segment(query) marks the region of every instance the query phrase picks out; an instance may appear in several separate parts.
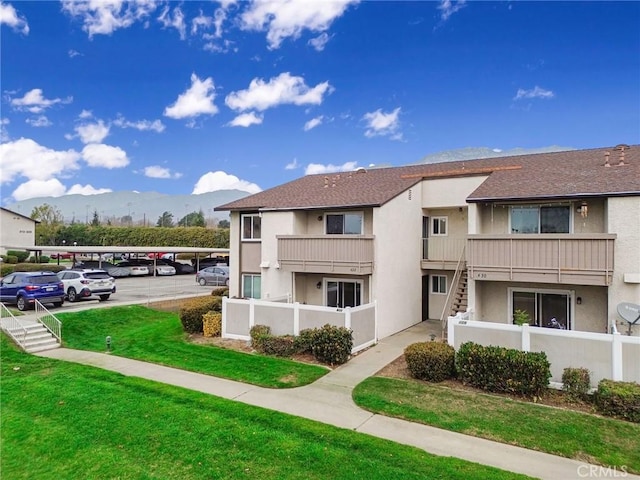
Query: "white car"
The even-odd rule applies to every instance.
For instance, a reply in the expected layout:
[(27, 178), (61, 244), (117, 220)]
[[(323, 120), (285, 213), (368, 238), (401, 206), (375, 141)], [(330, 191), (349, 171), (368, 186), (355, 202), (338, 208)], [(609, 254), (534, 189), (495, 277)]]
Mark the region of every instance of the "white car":
[(145, 266), (147, 265), (133, 264), (128, 261), (124, 261), (116, 264), (119, 268), (120, 267), (126, 268), (131, 276), (140, 276), (149, 275), (150, 273), (149, 267)]
[(116, 293), (115, 279), (104, 270), (96, 269), (69, 269), (57, 273), (64, 286), (65, 296), (70, 302), (77, 302), (83, 298), (87, 298), (93, 296), (98, 296), (101, 301), (105, 301), (109, 299), (111, 294)]
[(172, 266), (170, 265), (158, 264), (155, 267), (155, 273), (157, 276), (161, 276), (176, 275), (176, 269)]

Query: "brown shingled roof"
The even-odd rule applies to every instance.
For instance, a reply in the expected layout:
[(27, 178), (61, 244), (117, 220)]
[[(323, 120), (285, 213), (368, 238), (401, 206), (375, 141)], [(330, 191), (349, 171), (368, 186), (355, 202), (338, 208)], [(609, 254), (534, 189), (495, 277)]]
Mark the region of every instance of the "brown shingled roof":
[[(582, 196), (640, 195), (640, 146), (635, 145), (624, 149), (624, 165), (618, 165), (621, 152), (614, 147), (462, 161), (415, 165), (402, 167), (371, 169), (325, 175), (310, 175), (241, 199), (219, 206), (215, 210), (253, 210), (302, 209), (377, 206), (382, 205), (425, 178), (437, 178), (476, 175), (488, 175), (488, 179), (466, 199), (471, 202), (487, 200), (553, 198)], [(610, 152), (609, 167), (604, 167), (606, 151)]]

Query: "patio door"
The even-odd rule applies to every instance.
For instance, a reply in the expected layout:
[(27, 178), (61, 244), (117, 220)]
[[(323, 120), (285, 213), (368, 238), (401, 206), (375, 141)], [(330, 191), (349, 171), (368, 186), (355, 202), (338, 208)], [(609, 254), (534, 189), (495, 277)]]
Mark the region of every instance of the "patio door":
[(358, 306), (362, 304), (362, 282), (358, 281), (348, 281), (326, 280), (325, 284), (326, 298), (326, 305), (332, 307), (342, 308)]
[(530, 319), (529, 323), (532, 325), (551, 328), (566, 329), (571, 329), (571, 292), (550, 291), (518, 290), (511, 290), (512, 318), (516, 310), (527, 312)]

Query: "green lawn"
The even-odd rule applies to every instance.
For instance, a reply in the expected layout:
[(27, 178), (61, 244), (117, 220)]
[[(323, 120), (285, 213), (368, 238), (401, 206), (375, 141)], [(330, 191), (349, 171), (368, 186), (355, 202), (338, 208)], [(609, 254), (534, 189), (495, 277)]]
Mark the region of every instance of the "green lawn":
[(516, 479), (525, 477), (453, 458), (433, 456), (421, 450), (347, 430), (179, 388), (81, 365), (21, 353), (2, 335), (0, 346), (0, 409), (0, 456), (2, 460), (2, 478), (15, 480), (66, 479), (247, 479), (432, 479)]
[(378, 377), (371, 377), (357, 386), (353, 393), (354, 401), (364, 409), (465, 434), (472, 435), (579, 460), (610, 466), (625, 466), (629, 472), (640, 473), (640, 425), (594, 415), (506, 399), (502, 397), (456, 390), (425, 382)]
[(106, 352), (106, 336), (112, 337), (111, 351), (115, 355), (137, 359), (261, 386), (275, 388), (297, 387), (311, 383), (326, 374), (329, 370), (323, 366), (305, 364), (285, 359), (244, 353), (208, 345), (198, 345), (187, 342), (178, 314), (158, 311), (140, 306), (126, 306), (96, 309), (57, 315), (63, 325), (63, 345), (69, 348)]

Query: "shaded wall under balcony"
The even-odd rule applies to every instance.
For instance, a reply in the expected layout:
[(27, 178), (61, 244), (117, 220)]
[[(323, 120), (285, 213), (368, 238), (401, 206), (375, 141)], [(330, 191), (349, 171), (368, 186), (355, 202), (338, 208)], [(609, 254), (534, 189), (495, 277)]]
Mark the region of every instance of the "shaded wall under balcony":
[(298, 272), (348, 274), (364, 275), (373, 273), (374, 260), (374, 235), (284, 235), (277, 236), (278, 248), (278, 263), (281, 269)]

